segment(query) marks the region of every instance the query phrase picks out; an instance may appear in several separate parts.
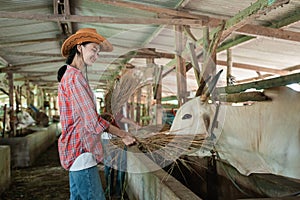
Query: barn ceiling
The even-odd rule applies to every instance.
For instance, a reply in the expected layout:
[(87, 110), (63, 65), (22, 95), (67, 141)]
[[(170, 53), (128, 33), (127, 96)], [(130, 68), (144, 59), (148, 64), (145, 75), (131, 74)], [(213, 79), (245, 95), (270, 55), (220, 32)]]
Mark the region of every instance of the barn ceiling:
[[(235, 78), (235, 84), (262, 79), (268, 77), (283, 76), (300, 71), (300, 0), (294, 0), (166, 0), (141, 0), (137, 1), (105, 0), (55, 0), (51, 1), (31, 0), (0, 0), (0, 53), (1, 91), (7, 93), (7, 73), (12, 72), (15, 85), (36, 85), (50, 93), (56, 93), (57, 85), (56, 71), (65, 63), (60, 53), (61, 44), (67, 36), (81, 28), (88, 27), (94, 27), (114, 45), (114, 51), (109, 53), (103, 53), (97, 62), (87, 71), (89, 82), (93, 88), (105, 91), (116, 71), (125, 68), (145, 69), (150, 68), (149, 61), (154, 59), (155, 65), (162, 66), (163, 84), (163, 92), (165, 96), (176, 94), (176, 61), (174, 55), (180, 51), (176, 45), (176, 34), (182, 30), (184, 38), (187, 42), (182, 46), (182, 56), (186, 62), (192, 62), (191, 51), (191, 43), (196, 47), (192, 49), (198, 56), (203, 54), (203, 41), (205, 30), (209, 30), (210, 35), (216, 32), (224, 25), (224, 29), (220, 37), (220, 42), (217, 47), (217, 69), (226, 69), (229, 52), (232, 63), (232, 74)], [(187, 85), (188, 91), (194, 91), (197, 87), (193, 70), (188, 70), (187, 75)], [(221, 78), (221, 84), (226, 84), (225, 72)], [(149, 76), (153, 76), (153, 72), (149, 71)]]

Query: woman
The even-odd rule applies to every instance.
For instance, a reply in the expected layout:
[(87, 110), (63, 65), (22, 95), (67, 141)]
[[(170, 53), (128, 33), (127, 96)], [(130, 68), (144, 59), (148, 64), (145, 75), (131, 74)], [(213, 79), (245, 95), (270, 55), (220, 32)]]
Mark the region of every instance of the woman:
[(90, 66), (98, 59), (100, 51), (112, 51), (112, 46), (104, 37), (97, 33), (95, 29), (89, 28), (85, 28), (79, 30), (64, 41), (62, 48), (62, 55), (67, 58), (66, 62), (68, 66), (63, 66), (63, 76), (60, 76), (60, 82), (58, 88), (58, 97), (60, 113), (60, 120), (62, 128), (62, 132), (58, 142), (58, 146), (61, 164), (65, 169), (69, 171), (70, 199), (93, 199), (97, 200), (105, 198), (97, 166), (97, 164), (103, 160), (103, 152), (101, 142), (101, 134), (105, 131), (109, 132), (121, 138), (125, 145), (129, 145), (134, 144), (135, 140), (131, 135), (113, 125), (101, 118), (97, 111), (92, 90), (82, 72), (88, 66)]

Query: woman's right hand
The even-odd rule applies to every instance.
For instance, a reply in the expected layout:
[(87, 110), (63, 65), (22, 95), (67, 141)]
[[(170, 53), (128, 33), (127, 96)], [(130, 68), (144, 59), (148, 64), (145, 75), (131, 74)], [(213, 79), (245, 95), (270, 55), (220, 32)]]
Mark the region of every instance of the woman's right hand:
[(129, 146), (135, 144), (136, 143), (136, 139), (132, 136), (128, 134), (126, 134), (123, 138), (122, 136), (122, 141), (123, 141), (125, 145)]

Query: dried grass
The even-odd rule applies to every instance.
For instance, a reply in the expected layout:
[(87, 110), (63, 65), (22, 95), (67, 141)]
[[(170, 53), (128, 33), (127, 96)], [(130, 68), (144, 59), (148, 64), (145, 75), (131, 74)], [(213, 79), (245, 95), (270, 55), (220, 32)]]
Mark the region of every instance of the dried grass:
[(141, 78), (138, 73), (135, 73), (135, 71), (128, 71), (128, 72), (121, 76), (120, 80), (116, 82), (112, 90), (111, 103), (110, 101), (111, 109), (112, 113), (115, 114), (121, 111), (122, 106), (123, 106), (127, 103), (129, 99), (140, 85), (141, 81)]
[[(164, 166), (166, 162), (170, 163), (172, 162), (176, 162), (181, 159), (180, 157), (184, 155), (192, 154), (201, 149), (209, 150), (212, 148), (212, 144), (207, 140), (205, 135), (201, 134), (192, 134), (178, 135), (173, 133), (169, 134), (171, 132), (167, 131), (166, 132), (152, 133), (148, 134), (146, 138), (143, 133), (142, 137), (136, 136), (137, 144), (138, 148), (160, 166)], [(111, 140), (112, 145), (110, 145), (112, 149), (117, 148), (123, 148), (124, 144), (120, 138), (116, 138)]]
[[(163, 131), (165, 132), (160, 132), (136, 135), (137, 142), (136, 144), (141, 152), (143, 153), (151, 159), (158, 165), (162, 168), (166, 170), (167, 174), (162, 180), (163, 181), (168, 179), (168, 178), (173, 172), (176, 167), (178, 173), (180, 173), (184, 180), (186, 179), (184, 171), (187, 170), (196, 175), (200, 178), (203, 179), (194, 167), (206, 168), (206, 166), (200, 166), (200, 164), (195, 161), (189, 160), (187, 155), (194, 153), (200, 150), (210, 151), (213, 147), (213, 143), (209, 140), (208, 140), (204, 134), (197, 134), (177, 135), (168, 131)], [(109, 151), (113, 151), (117, 148), (124, 149), (124, 144), (120, 138), (115, 138), (110, 140)], [(117, 160), (118, 158), (112, 159)], [(130, 148), (127, 150), (130, 151)]]

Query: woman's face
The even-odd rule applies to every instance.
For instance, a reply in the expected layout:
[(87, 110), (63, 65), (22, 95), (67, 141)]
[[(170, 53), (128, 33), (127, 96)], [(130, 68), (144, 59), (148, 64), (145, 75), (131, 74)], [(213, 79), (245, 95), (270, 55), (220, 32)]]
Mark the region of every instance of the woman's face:
[(90, 66), (94, 63), (95, 63), (99, 56), (100, 51), (101, 49), (100, 50), (100, 45), (96, 43), (89, 43), (85, 45), (82, 45), (82, 52), (84, 61), (86, 65)]

